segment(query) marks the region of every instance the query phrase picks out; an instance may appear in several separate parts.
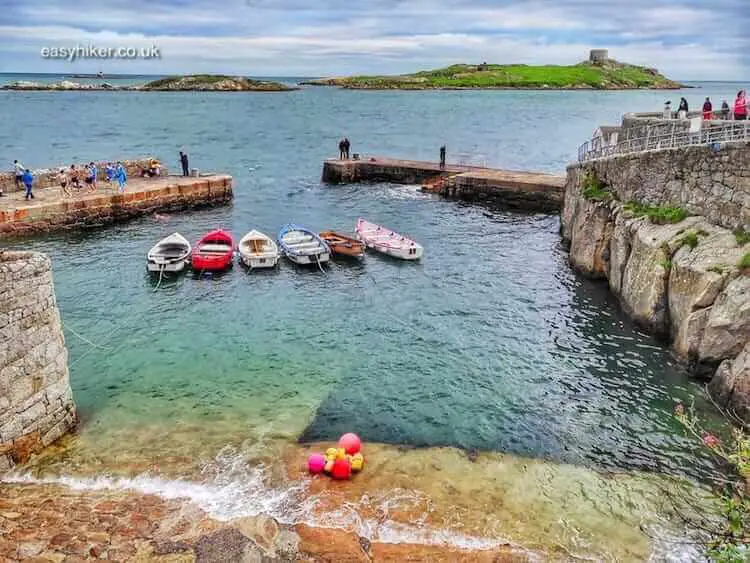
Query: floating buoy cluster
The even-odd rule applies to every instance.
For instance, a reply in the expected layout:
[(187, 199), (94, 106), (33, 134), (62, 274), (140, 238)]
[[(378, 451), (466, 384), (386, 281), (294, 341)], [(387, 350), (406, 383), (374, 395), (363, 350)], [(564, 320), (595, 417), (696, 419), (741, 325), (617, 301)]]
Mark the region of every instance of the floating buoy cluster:
[(338, 442), (338, 447), (333, 447), (326, 450), (325, 454), (317, 453), (311, 454), (308, 459), (308, 469), (311, 474), (319, 474), (324, 473), (336, 480), (347, 480), (351, 478), (352, 474), (361, 471), (364, 466), (364, 458), (361, 452), (361, 440), (355, 433), (348, 433), (341, 436)]

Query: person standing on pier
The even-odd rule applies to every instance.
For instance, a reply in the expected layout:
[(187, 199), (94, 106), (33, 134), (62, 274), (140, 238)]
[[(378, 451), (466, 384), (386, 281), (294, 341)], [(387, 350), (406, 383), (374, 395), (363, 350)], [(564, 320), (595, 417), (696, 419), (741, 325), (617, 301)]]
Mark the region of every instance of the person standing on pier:
[(25, 168), (18, 160), (14, 160), (14, 164), (15, 184), (17, 190), (21, 189), (23, 183), (22, 178), (24, 174)]
[(111, 184), (112, 181), (114, 177), (114, 171), (115, 173), (114, 167), (111, 162), (107, 162), (105, 169), (105, 180), (107, 184)]
[(179, 156), (180, 154), (180, 160), (183, 174), (184, 178), (189, 176), (189, 167), (188, 156), (185, 152), (181, 151), (180, 150)]
[(721, 110), (722, 119), (725, 120), (729, 120), (730, 116), (730, 107), (726, 99), (724, 99), (722, 103)]
[(686, 98), (682, 97), (678, 109), (678, 117), (681, 119), (686, 119), (688, 115), (689, 109), (688, 103)]
[(127, 175), (124, 167), (122, 162), (118, 161), (115, 170), (115, 177), (118, 183), (118, 190), (120, 193), (124, 193), (127, 179)]
[(96, 165), (92, 162), (90, 162), (87, 168), (87, 173), (86, 182), (89, 186), (89, 191), (94, 193), (97, 189), (97, 172)]
[(446, 146), (444, 145), (440, 147), (440, 168), (443, 169), (445, 168), (446, 160)]
[(740, 90), (737, 95), (734, 106), (734, 120), (747, 120), (748, 102), (745, 90)]
[(24, 186), (26, 190), (25, 198), (26, 200), (35, 199), (32, 191), (33, 181), (33, 175), (30, 169), (26, 169), (22, 176), (22, 181)]
[(707, 121), (712, 119), (712, 104), (709, 97), (706, 97), (702, 110), (703, 112), (703, 121)]
[(344, 161), (345, 157), (344, 141), (342, 138), (339, 142), (338, 146), (339, 150), (339, 159)]
[(343, 141), (343, 143), (345, 158), (347, 161), (350, 157), (350, 141), (345, 137)]

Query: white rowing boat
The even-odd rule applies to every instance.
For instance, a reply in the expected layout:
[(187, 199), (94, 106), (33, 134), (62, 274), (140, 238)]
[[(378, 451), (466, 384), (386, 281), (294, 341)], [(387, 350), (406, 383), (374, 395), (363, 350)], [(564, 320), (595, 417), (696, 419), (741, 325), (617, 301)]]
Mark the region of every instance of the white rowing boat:
[(244, 264), (252, 269), (261, 268), (271, 268), (277, 265), (279, 258), (279, 252), (277, 244), (268, 236), (256, 230), (252, 230), (241, 238), (239, 245), (239, 255), (241, 260)]
[(183, 270), (189, 261), (192, 249), (188, 240), (178, 233), (173, 233), (160, 241), (150, 249), (147, 255), (147, 269), (151, 272), (179, 272)]
[(406, 260), (417, 260), (421, 258), (423, 254), (423, 247), (415, 241), (407, 237), (376, 224), (359, 218), (356, 225), (355, 230), (360, 239), (364, 242), (367, 247), (390, 256)]

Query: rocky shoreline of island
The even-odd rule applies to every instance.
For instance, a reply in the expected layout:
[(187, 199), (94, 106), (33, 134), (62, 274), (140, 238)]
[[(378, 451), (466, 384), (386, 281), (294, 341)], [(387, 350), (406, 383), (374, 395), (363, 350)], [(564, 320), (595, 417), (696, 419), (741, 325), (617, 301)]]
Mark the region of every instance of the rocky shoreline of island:
[(258, 80), (240, 76), (218, 75), (185, 75), (183, 76), (174, 76), (158, 79), (144, 84), (119, 86), (108, 82), (94, 83), (83, 83), (66, 80), (48, 83), (44, 83), (29, 81), (18, 81), (0, 86), (0, 90), (27, 91), (130, 91), (143, 92), (169, 91), (238, 92), (284, 92), (297, 90), (300, 88), (278, 82)]

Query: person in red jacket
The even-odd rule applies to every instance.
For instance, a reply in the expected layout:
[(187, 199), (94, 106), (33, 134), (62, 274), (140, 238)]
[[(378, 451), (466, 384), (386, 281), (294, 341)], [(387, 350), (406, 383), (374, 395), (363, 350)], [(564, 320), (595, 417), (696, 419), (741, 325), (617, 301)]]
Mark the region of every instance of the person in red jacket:
[(706, 97), (702, 110), (703, 112), (703, 120), (711, 120), (712, 118), (712, 104), (709, 97)]
[(747, 119), (748, 103), (745, 90), (740, 90), (737, 95), (734, 106), (734, 116), (735, 120), (743, 120)]

